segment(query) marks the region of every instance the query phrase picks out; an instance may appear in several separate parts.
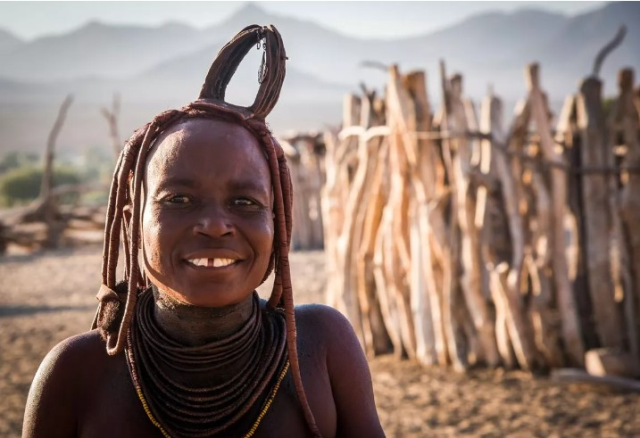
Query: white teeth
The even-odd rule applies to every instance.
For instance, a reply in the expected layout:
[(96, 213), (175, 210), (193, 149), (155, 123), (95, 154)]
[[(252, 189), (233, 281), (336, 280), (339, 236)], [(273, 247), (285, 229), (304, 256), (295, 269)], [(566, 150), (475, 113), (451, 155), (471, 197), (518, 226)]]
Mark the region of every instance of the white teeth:
[(223, 259), (215, 258), (217, 259), (213, 259), (213, 267), (220, 267), (227, 266), (235, 262), (231, 259)]
[(197, 266), (207, 266), (207, 259), (205, 258), (201, 258), (197, 259), (192, 259), (188, 261), (191, 263)]
[(228, 266), (236, 261), (232, 259), (220, 258), (211, 259), (213, 258), (200, 258), (196, 259), (189, 259), (188, 261), (192, 264), (196, 266), (211, 267), (221, 267)]

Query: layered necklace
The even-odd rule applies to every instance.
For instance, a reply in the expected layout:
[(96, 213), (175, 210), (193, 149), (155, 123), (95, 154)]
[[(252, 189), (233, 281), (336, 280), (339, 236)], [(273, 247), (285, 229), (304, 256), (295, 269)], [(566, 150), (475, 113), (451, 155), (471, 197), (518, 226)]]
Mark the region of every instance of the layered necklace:
[[(262, 309), (257, 293), (254, 292), (252, 313), (245, 325), (236, 333), (224, 339), (213, 341), (201, 346), (184, 346), (167, 336), (159, 326), (153, 314), (154, 306), (153, 292), (151, 288), (141, 293), (136, 308), (136, 314), (129, 332), (125, 354), (133, 383), (144, 410), (151, 421), (166, 437), (213, 437), (228, 430), (237, 423), (262, 399), (262, 406), (256, 420), (243, 436), (252, 436), (269, 408), (289, 367), (286, 351), (286, 335), (284, 314), (281, 310), (270, 311)], [(194, 374), (227, 372), (235, 367), (237, 359), (246, 355), (250, 358), (234, 375), (217, 385), (192, 387), (173, 379), (165, 370), (171, 369), (174, 373)]]

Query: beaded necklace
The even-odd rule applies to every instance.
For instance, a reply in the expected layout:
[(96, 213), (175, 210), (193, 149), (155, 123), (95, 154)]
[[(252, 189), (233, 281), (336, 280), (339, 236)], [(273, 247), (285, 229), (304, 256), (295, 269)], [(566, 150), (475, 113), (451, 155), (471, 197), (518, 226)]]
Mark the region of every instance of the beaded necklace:
[[(261, 309), (258, 296), (254, 292), (252, 316), (235, 335), (197, 347), (185, 347), (165, 335), (153, 317), (153, 293), (148, 289), (140, 294), (133, 324), (127, 335), (126, 359), (135, 390), (149, 420), (166, 437), (212, 437), (226, 431), (244, 417), (260, 399), (264, 399), (260, 412), (245, 437), (253, 436), (272, 403), (289, 368), (285, 346), (286, 336), (284, 317), (281, 311), (266, 311)], [(229, 367), (241, 353), (251, 351), (249, 362), (232, 377), (219, 385), (195, 387), (187, 386), (169, 377), (164, 371), (167, 367), (182, 372), (214, 372)]]

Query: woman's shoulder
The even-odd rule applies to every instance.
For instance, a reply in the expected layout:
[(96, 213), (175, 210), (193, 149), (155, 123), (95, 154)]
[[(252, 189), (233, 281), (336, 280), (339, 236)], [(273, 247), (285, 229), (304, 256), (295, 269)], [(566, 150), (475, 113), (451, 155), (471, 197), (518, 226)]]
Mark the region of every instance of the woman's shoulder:
[(326, 353), (327, 360), (331, 361), (336, 358), (345, 357), (362, 354), (362, 350), (354, 329), (348, 319), (340, 312), (334, 308), (321, 304), (308, 304), (306, 305), (296, 306), (296, 324), (299, 336), (303, 336), (305, 341), (312, 342), (315, 348), (321, 347)]
[(308, 329), (320, 336), (329, 338), (340, 337), (351, 334), (355, 335), (352, 325), (344, 315), (334, 308), (323, 304), (307, 304), (295, 306), (295, 311), (296, 321), (298, 329), (304, 330)]
[(36, 376), (37, 379), (38, 374), (55, 372), (67, 374), (85, 370), (89, 364), (94, 365), (98, 362), (107, 358), (106, 347), (97, 330), (94, 330), (72, 336), (63, 340), (53, 347), (45, 357)]
[(65, 339), (52, 348), (40, 365), (31, 386), (26, 407), (23, 428), (23, 436), (65, 436), (66, 431), (75, 434), (74, 428), (77, 420), (76, 415), (82, 402), (82, 396), (90, 387), (89, 383), (100, 373), (107, 362), (107, 355), (104, 345), (97, 331), (92, 331)]
[(334, 308), (324, 304), (313, 303), (311, 304), (304, 304), (295, 306), (296, 319), (311, 320), (317, 323), (349, 323), (345, 316), (340, 312)]
[(69, 337), (61, 341), (56, 345), (52, 349), (47, 356), (58, 357), (67, 357), (67, 356), (79, 353), (87, 353), (87, 352), (98, 348), (102, 345), (104, 348), (104, 343), (100, 337), (98, 330), (92, 330)]
[(67, 392), (71, 391), (76, 387), (83, 387), (85, 381), (101, 371), (101, 368), (109, 362), (109, 357), (106, 352), (105, 344), (102, 340), (97, 329), (70, 337), (60, 342), (52, 348), (42, 361), (33, 381), (31, 391), (41, 390), (45, 387), (64, 385)]

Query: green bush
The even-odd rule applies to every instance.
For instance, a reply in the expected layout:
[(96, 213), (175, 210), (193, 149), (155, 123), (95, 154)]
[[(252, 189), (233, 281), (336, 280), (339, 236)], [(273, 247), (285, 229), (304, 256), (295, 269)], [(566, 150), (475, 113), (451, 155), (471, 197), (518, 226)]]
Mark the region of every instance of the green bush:
[[(9, 171), (0, 178), (0, 203), (4, 206), (9, 207), (36, 199), (39, 194), (42, 181), (42, 169), (31, 166), (25, 166)], [(54, 169), (53, 182), (54, 187), (67, 184), (75, 184), (80, 183), (81, 177), (77, 171), (69, 167), (60, 167)], [(71, 202), (74, 199), (63, 199), (63, 201)]]

